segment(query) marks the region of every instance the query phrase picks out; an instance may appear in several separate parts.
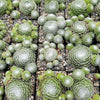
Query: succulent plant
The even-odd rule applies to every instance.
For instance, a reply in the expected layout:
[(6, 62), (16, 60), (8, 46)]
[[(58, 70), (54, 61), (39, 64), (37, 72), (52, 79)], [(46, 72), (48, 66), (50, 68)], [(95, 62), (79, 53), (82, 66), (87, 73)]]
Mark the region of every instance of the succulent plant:
[(74, 95), (77, 100), (86, 100), (90, 99), (93, 95), (94, 93), (94, 89), (93, 84), (89, 79), (85, 78), (84, 79), (80, 81), (76, 81), (71, 88), (72, 91)]
[[(44, 0), (44, 6), (45, 12), (50, 14), (40, 16), (37, 10), (37, 6), (42, 0), (0, 0), (0, 15), (9, 14), (11, 13), (12, 18), (17, 19), (20, 17), (20, 13), (26, 15), (30, 15), (29, 19), (33, 19), (37, 20), (38, 24), (42, 26), (45, 38), (43, 44), (41, 44), (42, 48), (39, 49), (39, 53), (37, 53), (40, 62), (45, 61), (47, 69), (51, 69), (54, 67), (58, 67), (63, 58), (61, 53), (63, 49), (64, 52), (65, 45), (66, 43), (66, 49), (69, 50), (67, 55), (69, 66), (70, 64), (76, 68), (72, 73), (68, 72), (66, 76), (62, 73), (53, 72), (52, 70), (47, 70), (43, 75), (39, 75), (38, 78), (39, 85), (37, 93), (38, 96), (42, 97), (43, 100), (74, 100), (72, 99), (81, 100), (93, 100), (100, 100), (100, 95), (97, 94), (93, 96), (94, 90), (93, 83), (88, 79), (86, 75), (90, 73), (91, 70), (88, 67), (92, 65), (95, 66), (100, 66), (100, 22), (95, 20), (95, 21), (91, 18), (87, 16), (92, 14), (95, 10), (96, 16), (100, 16), (100, 0), (72, 0), (72, 3), (69, 4), (69, 14), (71, 18), (66, 20), (63, 16), (56, 16), (55, 14), (60, 10), (64, 10), (66, 7), (66, 0)], [(3, 96), (7, 96), (7, 100), (26, 100), (30, 99), (31, 93), (33, 89), (31, 82), (31, 74), (33, 74), (37, 71), (36, 58), (35, 52), (38, 48), (37, 44), (33, 44), (33, 40), (38, 38), (38, 27), (32, 24), (33, 21), (29, 20), (24, 20), (21, 22), (16, 24), (13, 28), (10, 34), (11, 36), (11, 43), (7, 44), (6, 43), (4, 38), (7, 32), (7, 28), (5, 23), (0, 19), (0, 72), (4, 72), (5, 77), (3, 82), (5, 86), (5, 95), (4, 92), (4, 88), (0, 85), (0, 100), (3, 100)], [(98, 72), (94, 74), (95, 80), (100, 80), (100, 73)], [(0, 76), (1, 79), (1, 73)], [(38, 40), (37, 43), (38, 45)]]
[(98, 22), (96, 23), (96, 27), (94, 31), (94, 32), (96, 36), (96, 41), (99, 42), (100, 42), (100, 29), (99, 31), (100, 27), (100, 22)]
[[(38, 11), (36, 9), (37, 9), (37, 4), (39, 4), (41, 2), (41, 0), (13, 0), (12, 3), (14, 9), (16, 9), (16, 10), (12, 11), (11, 15), (12, 15), (12, 18), (17, 19), (20, 17), (20, 12), (21, 12), (21, 14), (23, 14), (28, 16), (30, 15), (32, 19), (37, 19), (39, 15)], [(18, 8), (19, 8), (19, 9)], [(18, 10), (19, 10), (19, 11)]]
[(86, 67), (83, 67), (82, 69), (83, 71), (86, 75), (90, 73), (90, 69)]
[[(57, 100), (55, 99), (60, 100), (72, 100), (74, 98), (78, 100), (87, 100), (91, 98), (93, 96), (94, 92), (94, 88), (92, 82), (87, 78), (85, 76), (81, 79), (80, 76), (81, 75), (82, 76), (83, 74), (84, 73), (76, 72), (78, 73), (74, 72), (75, 76), (77, 76), (77, 79), (75, 78), (74, 80), (71, 76), (67, 75), (62, 74), (64, 73), (59, 73), (53, 74), (55, 73), (51, 70), (47, 70), (43, 75), (39, 75), (38, 77), (39, 83), (39, 87), (37, 91), (37, 95), (43, 98), (43, 99), (50, 100)], [(66, 91), (65, 92), (62, 87), (64, 87), (65, 90), (66, 90), (65, 87), (66, 87), (69, 89)], [(82, 72), (82, 69), (80, 69), (81, 72)], [(80, 79), (82, 80), (76, 80), (79, 79)], [(78, 69), (76, 69), (78, 70), (80, 70)], [(79, 76), (78, 74), (80, 74)]]
[(79, 81), (80, 80), (84, 79), (85, 77), (85, 72), (83, 70), (79, 69), (76, 69), (74, 70), (72, 75), (74, 79)]
[(99, 0), (95, 7), (96, 15), (97, 13), (100, 17), (100, 3)]
[(6, 13), (10, 13), (13, 9), (12, 3), (11, 0), (0, 0), (0, 6), (1, 4), (0, 9), (0, 15), (4, 15)]
[[(94, 39), (96, 38), (95, 35), (95, 34), (99, 34), (99, 22), (94, 22), (92, 18), (89, 17), (85, 18), (84, 19), (84, 15), (79, 15), (78, 17), (76, 16), (71, 17), (71, 19), (68, 19), (65, 21), (64, 17), (60, 16), (57, 17), (53, 14), (47, 14), (49, 15), (45, 16), (44, 15), (39, 17), (38, 22), (39, 25), (43, 26), (43, 30), (46, 35), (45, 38), (48, 44), (45, 44), (47, 45), (43, 47), (48, 50), (49, 46), (50, 47), (49, 43), (53, 42), (57, 44), (57, 46), (61, 51), (64, 47), (63, 43), (64, 39), (68, 43), (66, 47), (69, 51), (70, 50), (75, 46), (77, 45), (81, 45), (90, 46), (91, 48), (91, 43), (92, 45)], [(69, 57), (70, 61), (71, 60), (70, 62), (75, 64), (76, 67), (89, 66), (91, 62), (92, 57), (92, 53), (95, 54), (92, 52), (96, 52), (96, 51), (90, 48), (90, 49), (88, 48), (87, 52), (89, 55), (86, 54), (86, 60), (82, 58), (84, 60), (81, 62), (80, 63), (78, 58), (77, 62), (75, 58), (75, 63), (73, 59), (73, 57), (71, 58)], [(39, 59), (43, 61), (45, 59), (47, 61), (46, 57), (43, 56), (45, 56), (43, 53), (39, 55)], [(49, 63), (48, 61), (47, 66), (50, 66), (51, 69), (53, 67), (53, 65), (50, 61)], [(99, 52), (99, 48), (97, 52), (96, 54), (100, 53)], [(55, 62), (58, 63), (58, 61)], [(98, 38), (99, 40), (99, 37)], [(85, 51), (86, 53), (86, 50)]]
[(69, 10), (69, 14), (72, 16), (74, 15), (78, 15), (82, 14), (86, 16), (94, 11), (94, 5), (90, 2), (92, 1), (82, 0), (74, 0), (76, 1), (72, 1), (72, 2), (69, 6), (70, 12)]
[(37, 19), (39, 17), (39, 13), (35, 10), (34, 9), (31, 13), (32, 20), (33, 19)]
[(25, 70), (29, 71), (31, 73), (35, 73), (37, 71), (37, 67), (35, 63), (30, 63), (25, 66)]
[(67, 1), (65, 0), (56, 0), (60, 3), (65, 3)]
[(58, 26), (56, 21), (48, 21), (44, 24), (43, 29), (45, 34), (50, 34), (48, 33), (56, 34), (58, 29)]
[(6, 43), (2, 40), (0, 40), (0, 71), (4, 71), (7, 67), (7, 66), (6, 62), (2, 59), (2, 54), (5, 49), (6, 45)]
[(76, 0), (74, 1), (73, 1), (70, 7), (70, 8), (73, 14), (74, 13), (75, 15), (84, 14), (86, 11), (86, 6), (87, 6), (84, 0), (82, 0), (80, 3), (80, 0)]
[(76, 1), (72, 1), (72, 2), (69, 6), (69, 13), (71, 16), (78, 15), (76, 16), (83, 14), (84, 16), (88, 16), (88, 14), (90, 14), (94, 12), (99, 15), (100, 15), (100, 1), (98, 0), (93, 1), (95, 0), (81, 0), (83, 1), (79, 0), (74, 0)]
[(12, 18), (17, 19), (20, 17), (20, 12), (16, 10), (13, 10), (11, 14)]
[[(42, 84), (41, 82), (40, 85), (41, 90), (40, 90), (44, 98), (51, 99), (49, 100), (57, 98), (62, 92), (62, 88), (61, 84), (58, 80), (57, 78), (53, 77), (51, 77), (47, 78), (49, 77), (45, 78), (42, 80)], [(42, 88), (41, 89), (41, 87), (42, 87)], [(51, 91), (51, 89), (52, 89), (52, 90)], [(50, 91), (49, 92), (49, 90), (50, 90)]]
[[(45, 12), (50, 13), (55, 13), (59, 11), (59, 9), (60, 7), (60, 10), (64, 10), (65, 8), (65, 3), (64, 5), (65, 0), (45, 0), (45, 5), (44, 3), (45, 8)], [(63, 5), (62, 6), (62, 4), (63, 4)]]
[[(59, 3), (55, 0), (46, 0), (45, 3), (45, 11), (48, 13), (53, 13), (58, 12), (59, 8)], [(53, 7), (52, 8), (52, 6), (53, 6)]]
[(95, 32), (94, 32), (96, 29), (96, 22), (93, 21), (93, 19), (88, 17), (84, 19), (85, 18), (82, 18), (83, 15), (79, 16), (78, 17), (76, 16), (71, 17), (71, 19), (67, 19), (66, 22), (66, 27), (67, 25), (64, 37), (67, 43), (68, 42), (69, 42), (73, 44), (73, 45), (77, 45), (82, 44), (86, 46), (90, 46), (93, 42), (93, 39), (97, 38), (95, 36)]
[(59, 8), (60, 10), (64, 10), (66, 7), (65, 3), (61, 3), (59, 6)]
[(92, 45), (89, 47), (93, 54), (98, 54), (99, 53), (99, 49), (97, 45)]
[(93, 100), (99, 100), (100, 99), (100, 95), (99, 94), (95, 94), (93, 97)]
[(47, 19), (47, 16), (46, 18), (43, 14), (42, 16), (39, 16), (38, 20), (38, 24), (42, 26), (43, 25), (46, 23)]
[(80, 67), (85, 67), (83, 66), (88, 67), (89, 67), (91, 63), (92, 55), (92, 53), (88, 47), (81, 45), (79, 45), (75, 47), (70, 50), (68, 54), (68, 59), (70, 63), (74, 66), (79, 68)]
[[(56, 49), (56, 44), (55, 43), (51, 43), (47, 41), (46, 41), (42, 44), (44, 44), (44, 48), (41, 48), (39, 51), (40, 55), (39, 53), (39, 60), (41, 61), (45, 60), (47, 62), (47, 66), (46, 64), (47, 68), (52, 68), (54, 66), (58, 66), (59, 65), (59, 61), (63, 60), (62, 59), (62, 55), (60, 55)], [(57, 47), (61, 50), (64, 49), (64, 45), (63, 47), (61, 46)], [(63, 45), (63, 44), (62, 43), (62, 45)]]
[(2, 86), (0, 86), (0, 100), (4, 99), (3, 98), (4, 92), (4, 87)]
[(36, 4), (42, 3), (41, 2), (41, 0), (34, 0)]
[(20, 99), (26, 100), (30, 98), (31, 94), (32, 89), (31, 91), (32, 86), (30, 82), (31, 75), (30, 72), (26, 71), (25, 71), (22, 69), (15, 66), (13, 66), (10, 70), (6, 72), (6, 75), (4, 79), (5, 91), (6, 96), (8, 100), (22, 100)]
[(61, 80), (64, 87), (69, 87), (69, 88), (73, 85), (74, 81), (72, 77), (70, 76), (64, 76)]
[(67, 99), (68, 100), (72, 100), (74, 97), (73, 93), (71, 93), (73, 92), (69, 90), (67, 91), (66, 91), (65, 95)]
[(99, 66), (100, 64), (100, 55), (98, 53), (97, 55), (93, 55), (92, 58), (92, 62), (91, 60), (92, 65), (97, 66)]
[(95, 79), (100, 79), (100, 73), (97, 73), (94, 75)]
[(93, 54), (98, 54), (100, 50), (99, 49), (96, 45), (92, 45), (94, 46), (91, 45), (95, 43), (94, 42), (95, 39), (98, 44), (100, 42), (99, 40), (100, 34), (98, 33), (100, 33), (99, 29), (100, 27), (100, 23), (98, 22), (93, 21), (93, 19), (88, 17), (84, 19), (84, 17), (81, 21), (81, 19), (78, 15), (78, 18), (77, 16), (73, 16), (73, 17), (70, 18), (72, 19), (67, 19), (66, 22), (67, 27), (65, 29), (64, 39), (65, 39), (68, 44), (67, 44), (66, 48), (67, 50), (71, 50), (74, 46), (75, 44), (75, 46), (77, 45), (81, 45), (90, 46), (90, 48)]
[(4, 38), (4, 37), (7, 33), (7, 27), (3, 20), (0, 20), (0, 40)]
[(24, 20), (22, 24), (16, 24), (14, 28), (13, 28), (11, 32), (11, 36), (13, 39), (13, 41), (17, 42), (21, 42), (26, 39), (29, 40), (31, 40), (32, 42), (32, 40), (37, 38), (38, 36), (38, 31), (37, 33), (38, 29), (37, 26), (32, 25), (32, 23), (33, 22)]
[(45, 56), (46, 61), (52, 61), (56, 59), (57, 57), (57, 51), (53, 48), (49, 48), (47, 49), (46, 49), (44, 53), (44, 58)]
[[(37, 69), (37, 67), (35, 63), (35, 52), (37, 49), (37, 45), (35, 44), (31, 44), (33, 43), (29, 40), (25, 40), (21, 43), (13, 44), (8, 46), (6, 50), (4, 50), (3, 54), (2, 52), (2, 57), (1, 62), (2, 60), (1, 64), (3, 64), (4, 61), (6, 67), (6, 65), (10, 65), (10, 66), (15, 64), (15, 65), (19, 67), (26, 68), (26, 70), (30, 71), (31, 73), (35, 73)], [(31, 71), (26, 67), (30, 67), (32, 70)], [(28, 65), (31, 64), (33, 65)]]
[(35, 55), (31, 49), (27, 48), (23, 48), (18, 50), (13, 54), (13, 58), (16, 65), (20, 67), (24, 67), (25, 65), (30, 63), (35, 62)]
[(87, 33), (87, 27), (85, 22), (81, 21), (76, 21), (73, 25), (72, 27), (73, 33), (79, 34), (83, 34)]
[(2, 40), (0, 40), (0, 50), (4, 50), (6, 46), (6, 43)]
[(9, 82), (5, 88), (5, 92), (8, 99), (11, 100), (15, 100), (13, 99), (17, 100), (20, 99), (18, 100), (24, 99), (22, 100), (27, 100), (29, 98), (31, 91), (31, 87), (29, 83), (28, 82), (24, 82), (20, 80), (13, 80)]
[[(57, 75), (56, 76), (52, 70), (47, 70), (41, 77), (40, 79), (39, 77), (41, 76), (38, 76), (39, 81), (40, 81), (38, 91), (37, 92), (38, 96), (42, 96), (44, 98), (48, 100), (58, 99), (61, 98), (62, 100), (63, 96), (65, 98), (64, 94), (62, 97), (62, 95), (63, 91), (64, 93), (62, 82), (64, 82), (64, 80), (62, 81), (61, 79), (64, 77), (68, 77), (63, 75), (65, 74), (60, 73)], [(65, 81), (67, 82), (67, 80), (71, 80), (69, 78)]]
[(13, 6), (15, 7), (19, 7), (19, 0), (13, 0), (12, 3)]
[(0, 60), (0, 71), (4, 71), (7, 67), (7, 65), (4, 60)]
[(37, 6), (35, 2), (33, 1), (35, 0), (21, 0), (19, 3), (19, 8), (22, 13), (26, 15), (30, 15), (32, 11), (32, 10), (36, 10)]
[(38, 22), (39, 25), (43, 26), (43, 31), (46, 35), (45, 37), (46, 41), (53, 42), (57, 44), (63, 43), (64, 41), (64, 39), (67, 43), (71, 43), (71, 45), (78, 45), (82, 44), (86, 46), (90, 46), (94, 41), (94, 39), (96, 39), (98, 43), (100, 39), (99, 40), (100, 35), (99, 28), (100, 25), (99, 22), (97, 22), (93, 21), (93, 19), (89, 17), (85, 18), (84, 19), (84, 15), (79, 15), (78, 17), (76, 16), (71, 17), (71, 19), (69, 19), (65, 20), (64, 17), (60, 16), (57, 17), (53, 14), (49, 14), (46, 16), (43, 15), (39, 17)]
[(46, 41), (53, 42), (57, 44), (59, 45), (57, 46), (61, 46), (61, 45), (64, 41), (63, 37), (65, 32), (64, 29), (66, 25), (66, 21), (65, 21), (64, 17), (60, 16), (57, 17), (53, 14), (49, 14), (46, 16), (43, 15), (38, 18), (38, 24), (42, 26), (43, 26), (43, 30), (46, 35), (45, 37)]

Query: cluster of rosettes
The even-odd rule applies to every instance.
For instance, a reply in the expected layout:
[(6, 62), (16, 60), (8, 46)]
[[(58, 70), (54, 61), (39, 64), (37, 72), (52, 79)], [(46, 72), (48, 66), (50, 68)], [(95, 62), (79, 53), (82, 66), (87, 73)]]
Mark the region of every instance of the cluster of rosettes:
[[(56, 44), (55, 43), (51, 43), (47, 41), (46, 40), (43, 44), (44, 48), (41, 48), (39, 51), (39, 59), (40, 61), (44, 61), (44, 59), (47, 63), (46, 67), (47, 65), (47, 68), (53, 68), (54, 66), (58, 66), (60, 61), (62, 61), (63, 58), (61, 54), (59, 54), (58, 50), (56, 48)], [(58, 49), (60, 50), (64, 49), (64, 45), (62, 44), (60, 45), (58, 45)]]
[(29, 21), (23, 20), (23, 22), (24, 23), (20, 24), (19, 23), (15, 25), (16, 26), (12, 29), (11, 34), (11, 36), (13, 40), (13, 41), (18, 42), (22, 42), (24, 40), (28, 40), (33, 41), (31, 40), (37, 39), (38, 35), (38, 31), (37, 33), (38, 29), (38, 27), (33, 25), (32, 22), (33, 21), (27, 20)]
[(31, 91), (32, 86), (30, 82), (31, 77), (31, 73), (29, 71), (25, 71), (21, 68), (19, 68), (15, 66), (13, 66), (10, 70), (5, 73), (5, 77), (3, 83), (4, 81), (5, 88), (5, 92), (7, 99), (11, 100), (15, 100), (13, 99), (17, 100), (20, 99), (18, 100), (24, 99), (25, 100), (29, 98), (31, 94), (32, 89)]
[(45, 36), (46, 34), (45, 38), (46, 40), (43, 44), (44, 46), (45, 47), (39, 50), (40, 55), (39, 56), (39, 60), (42, 61), (44, 60), (47, 61), (47, 66), (48, 68), (52, 68), (53, 66), (57, 66), (59, 65), (59, 61), (63, 60), (62, 59), (62, 55), (59, 55), (56, 49), (57, 47), (59, 50), (63, 50), (64, 48), (64, 41), (63, 37), (65, 33), (64, 29), (66, 25), (66, 21), (65, 21), (64, 17), (60, 16), (57, 17), (53, 14), (47, 14), (49, 15), (45, 16), (44, 15), (39, 17), (38, 20), (38, 24), (44, 27), (43, 28), (43, 29)]
[(43, 26), (43, 30), (45, 35), (46, 35), (45, 37), (46, 41), (53, 42), (57, 44), (61, 44), (64, 43), (64, 39), (67, 43), (71, 43), (67, 45), (69, 45), (74, 46), (72, 45), (77, 45), (82, 44), (86, 46), (90, 46), (93, 42), (94, 44), (94, 40), (96, 40), (96, 42), (100, 42), (100, 36), (99, 32), (100, 34), (99, 28), (100, 30), (100, 22), (94, 22), (92, 18), (88, 17), (86, 18), (85, 19), (83, 15), (79, 15), (78, 17), (76, 16), (71, 17), (71, 19), (69, 19), (65, 20), (64, 17), (60, 16), (57, 17), (53, 14), (47, 14), (49, 15), (45, 16), (44, 15), (39, 17), (38, 20), (38, 24), (42, 26)]
[[(9, 15), (13, 10), (16, 5), (18, 7), (19, 5), (19, 1), (18, 0), (14, 0), (12, 4), (12, 1), (10, 0), (0, 0), (0, 6), (1, 4), (0, 9), (0, 15), (8, 14)], [(17, 11), (15, 12), (14, 13), (12, 16), (14, 16), (12, 17), (16, 19), (20, 17), (20, 13)], [(16, 16), (16, 17), (15, 18), (15, 16)]]
[(6, 71), (4, 81), (4, 85), (8, 85), (6, 84), (9, 83), (10, 80), (15, 79), (19, 79), (25, 81), (29, 81), (31, 78), (31, 73), (28, 71), (23, 71), (25, 70), (16, 66), (12, 66), (10, 70)]
[[(82, 45), (89, 46), (90, 49), (94, 55), (92, 57), (92, 65), (97, 66), (99, 66), (100, 64), (100, 60), (99, 62), (100, 58), (100, 54), (99, 56), (100, 50), (98, 45), (97, 47), (97, 45), (100, 41), (99, 38), (100, 40), (99, 36), (100, 38), (100, 33), (99, 29), (100, 27), (100, 23), (98, 22), (94, 22), (91, 18), (87, 17), (86, 19), (85, 17), (85, 20), (83, 15), (79, 16), (74, 16), (70, 19), (66, 20), (67, 24), (66, 31), (66, 37), (65, 39), (68, 44), (67, 43), (66, 49), (71, 50), (74, 46), (78, 45)], [(83, 20), (84, 19), (84, 21), (77, 20), (79, 19)], [(97, 44), (93, 44), (96, 42)]]
[[(66, 0), (45, 0), (44, 6), (45, 8), (45, 12), (50, 13), (55, 13), (59, 11), (60, 10), (58, 9), (63, 10), (66, 8), (65, 4)], [(53, 7), (52, 8), (52, 6), (53, 6)]]
[(77, 15), (77, 16), (81, 14), (85, 15), (83, 16), (88, 16), (88, 14), (90, 14), (94, 12), (99, 15), (100, 15), (100, 1), (98, 0), (74, 0), (69, 6), (69, 14), (72, 16)]
[(6, 35), (7, 31), (7, 27), (5, 23), (3, 22), (5, 21), (0, 20), (0, 39), (4, 39), (2, 38)]
[(25, 40), (21, 43), (13, 44), (8, 46), (6, 50), (6, 52), (4, 48), (5, 48), (5, 43), (6, 42), (2, 41), (2, 45), (0, 45), (4, 51), (4, 52), (1, 53), (0, 68), (0, 70), (5, 70), (7, 66), (7, 65), (11, 65), (10, 66), (15, 64), (16, 66), (24, 68), (32, 73), (35, 73), (37, 69), (37, 67), (35, 63), (35, 52), (37, 49), (37, 45), (35, 44), (31, 44), (33, 43), (29, 40)]
[[(90, 70), (87, 68), (85, 67), (81, 69), (77, 69), (73, 71), (72, 76), (72, 77), (68, 75), (64, 75), (63, 73), (58, 73), (57, 75), (55, 74), (54, 73), (52, 70), (47, 70), (43, 75), (39, 75), (38, 78), (38, 79), (40, 82), (39, 87), (37, 93), (38, 96), (43, 97), (44, 100), (63, 100), (61, 99), (66, 100), (66, 99), (68, 100), (72, 100), (74, 98), (78, 100), (86, 100), (90, 99), (93, 95), (94, 91), (94, 89), (93, 85), (91, 81), (84, 76), (87, 74), (89, 74)], [(65, 92), (64, 89), (65, 87), (69, 89)], [(83, 91), (85, 92), (82, 92)]]
[(95, 42), (100, 42), (99, 39), (99, 34), (100, 36), (99, 32), (100, 34), (99, 29), (100, 25), (99, 22), (94, 22), (93, 19), (88, 17), (84, 19), (84, 16), (83, 15), (77, 16), (79, 17), (75, 16), (71, 17), (71, 19), (67, 19), (66, 22), (67, 28), (66, 26), (66, 31), (65, 38), (66, 42), (71, 43), (71, 45), (77, 45), (82, 44), (86, 46), (89, 46), (94, 43), (94, 39), (97, 41)]
[(100, 33), (99, 29), (100, 27), (100, 23), (98, 22), (94, 22), (92, 18), (89, 17), (85, 18), (84, 19), (84, 15), (79, 15), (78, 17), (76, 16), (71, 17), (71, 19), (69, 19), (65, 20), (64, 17), (60, 16), (57, 17), (53, 14), (49, 14), (46, 16), (43, 15), (38, 18), (38, 24), (42, 26), (43, 26), (43, 30), (45, 35), (46, 35), (45, 37), (46, 41), (53, 42), (59, 45), (60, 44), (64, 43), (64, 39), (68, 44), (68, 48), (69, 46), (74, 47), (72, 46), (82, 44), (86, 46), (90, 46), (93, 42), (94, 44), (94, 40), (99, 43), (100, 42), (99, 38), (100, 36), (99, 32)]
[[(42, 1), (40, 0), (12, 0), (14, 1), (10, 0), (0, 0), (0, 6), (1, 4), (0, 9), (0, 15), (4, 15), (5, 13), (9, 15), (11, 11), (11, 14), (12, 18), (17, 19), (20, 17), (20, 12), (24, 14), (25, 15), (31, 15), (31, 18), (36, 19), (37, 19), (37, 18), (39, 15), (37, 11), (36, 12), (37, 7), (37, 3), (38, 4)], [(18, 10), (19, 7), (19, 12)], [(14, 10), (15, 9), (17, 10)]]
[[(20, 17), (20, 12), (23, 13), (24, 15), (31, 15), (31, 17), (32, 19), (37, 19), (38, 16), (39, 16), (38, 12), (36, 10), (37, 9), (37, 5), (38, 3), (40, 3), (40, 0), (37, 1), (37, 0), (15, 0), (12, 3), (13, 4), (13, 7), (17, 9), (19, 7), (19, 11), (18, 10), (14, 10), (12, 12), (11, 15), (14, 19), (18, 19)], [(19, 12), (19, 11), (21, 11)], [(36, 3), (37, 3), (37, 4)]]
[(13, 10), (12, 1), (10, 0), (0, 0), (0, 6), (1, 4), (0, 9), (0, 15), (2, 15), (6, 13), (8, 14)]
[(64, 29), (66, 26), (66, 21), (64, 17), (63, 16), (59, 16), (57, 17), (53, 14), (49, 14), (46, 16), (43, 15), (38, 18), (38, 24), (44, 27), (43, 28), (44, 33), (46, 36), (45, 35), (46, 41), (53, 42), (57, 44), (62, 44), (64, 41), (63, 37), (65, 34)]

